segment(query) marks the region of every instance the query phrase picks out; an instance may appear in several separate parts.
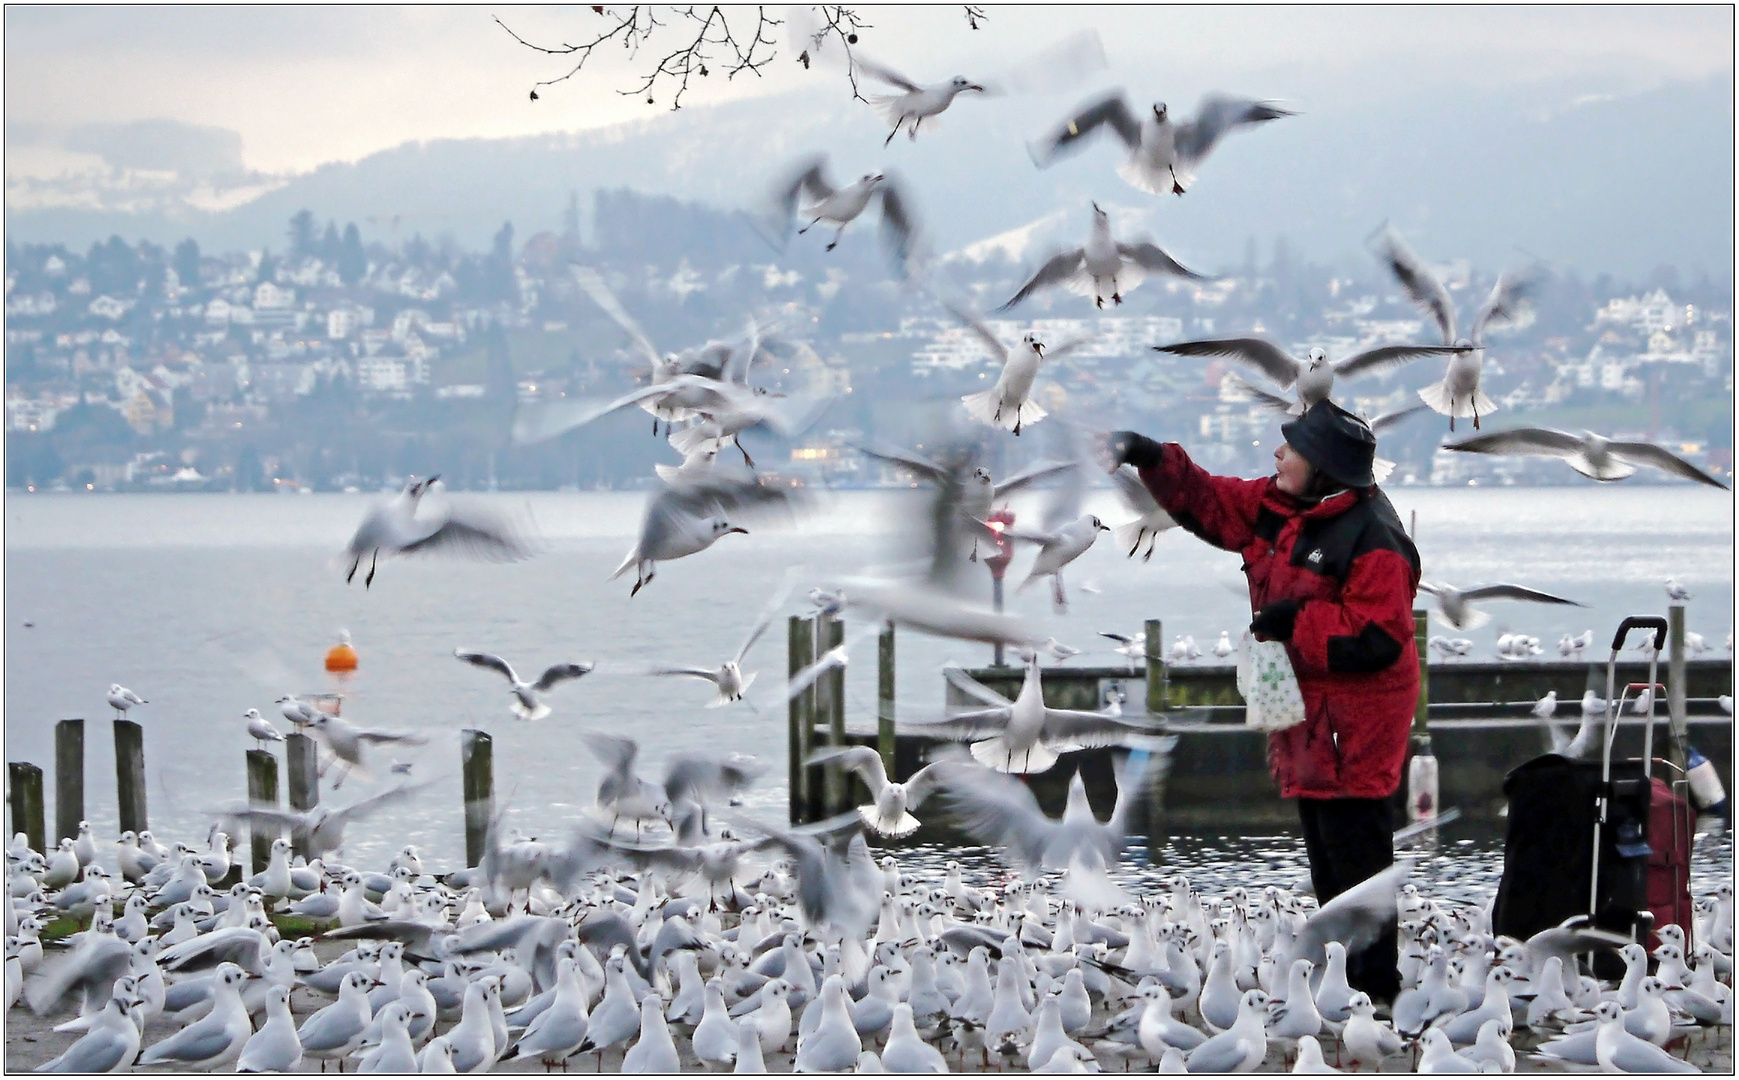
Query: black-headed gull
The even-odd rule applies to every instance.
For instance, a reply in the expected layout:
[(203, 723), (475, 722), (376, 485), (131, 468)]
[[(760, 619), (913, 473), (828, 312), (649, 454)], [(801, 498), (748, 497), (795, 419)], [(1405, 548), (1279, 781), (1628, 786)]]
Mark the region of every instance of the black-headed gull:
[(1289, 410), (1296, 414), (1331, 396), (1335, 381), (1393, 369), (1425, 356), (1467, 352), (1472, 345), (1389, 345), (1372, 348), (1337, 361), (1330, 361), (1324, 348), (1312, 347), (1303, 360), (1268, 342), (1254, 338), (1230, 338), (1191, 341), (1152, 347), (1157, 351), (1183, 356), (1224, 358), (1242, 363), (1262, 372), (1283, 390), (1296, 387), (1298, 401)]
[(262, 750), (270, 742), (283, 742), (286, 738), (271, 723), (262, 716), (257, 708), (250, 708), (244, 714), (247, 724), (248, 735), (259, 743)]
[(1536, 271), (1503, 273), (1477, 312), (1468, 338), (1458, 338), (1455, 307), (1446, 286), (1392, 230), (1385, 228), (1374, 242), (1377, 254), (1399, 281), (1411, 301), (1434, 320), (1445, 344), (1468, 344), (1474, 349), (1450, 356), (1443, 381), (1418, 391), (1420, 399), (1436, 412), (1447, 415), (1452, 433), (1457, 417), (1472, 417), (1476, 431), (1480, 426), (1480, 417), (1496, 410), (1497, 405), (1480, 390), (1485, 332), (1492, 324), (1515, 318), (1539, 278)]
[(984, 391), (966, 395), (961, 398), (968, 414), (979, 422), (1020, 434), (1023, 426), (1043, 419), (1048, 413), (1030, 397), (1042, 360), (1060, 358), (1086, 344), (1090, 338), (1081, 338), (1050, 348), (1047, 358), (1047, 345), (1033, 332), (1025, 333), (1018, 345), (1007, 346), (975, 311), (965, 305), (943, 300), (943, 306), (970, 329), (1001, 368), (994, 386)]
[(1436, 598), (1440, 617), (1452, 627), (1463, 630), (1478, 627), (1488, 621), (1489, 615), (1473, 606), (1477, 601), (1492, 600), (1513, 600), (1562, 605), (1585, 606), (1575, 601), (1514, 584), (1498, 584), (1462, 590), (1445, 583), (1432, 583), (1421, 581), (1418, 588)]
[(1043, 264), (999, 310), (1007, 310), (1038, 292), (1060, 285), (1079, 295), (1092, 297), (1096, 308), (1102, 308), (1107, 297), (1116, 305), (1121, 305), (1124, 293), (1133, 289), (1150, 274), (1175, 276), (1189, 280), (1206, 280), (1205, 276), (1185, 267), (1150, 239), (1119, 243), (1113, 234), (1108, 214), (1093, 202), (1090, 232), (1084, 246), (1052, 254)]
[(493, 654), (455, 649), (455, 658), (477, 667), (495, 671), (506, 677), (510, 684), (510, 708), (520, 719), (531, 721), (541, 719), (549, 714), (550, 708), (538, 697), (563, 682), (578, 679), (592, 671), (595, 665), (587, 662), (558, 663), (546, 668), (535, 682), (523, 681), (507, 661)]
[(717, 708), (743, 699), (758, 673), (743, 674), (742, 665), (748, 652), (764, 633), (791, 592), (791, 582), (788, 574), (786, 580), (764, 607), (734, 655), (715, 668), (706, 668), (695, 666), (665, 666), (652, 668), (647, 674), (659, 676), (682, 676), (699, 678), (711, 682), (717, 690), (716, 697), (705, 707)]
[(806, 222), (796, 230), (799, 235), (822, 223), (837, 226), (835, 235), (825, 248), (830, 251), (837, 246), (846, 228), (866, 211), (872, 201), (879, 200), (882, 241), (897, 269), (904, 276), (915, 256), (919, 237), (911, 202), (899, 181), (886, 173), (870, 173), (840, 188), (828, 178), (825, 154), (802, 160), (787, 173), (774, 189), (774, 245), (782, 250), (797, 218)]
[(148, 703), (133, 691), (118, 684), (111, 684), (107, 694), (106, 700), (116, 711), (116, 719), (123, 719), (133, 706)]
[(950, 770), (960, 770), (965, 762), (945, 760), (930, 763), (899, 784), (889, 780), (881, 757), (875, 748), (865, 746), (827, 748), (813, 753), (807, 763), (811, 765), (833, 762), (861, 776), (873, 802), (856, 807), (856, 811), (866, 826), (880, 835), (898, 838), (909, 835), (920, 827), (921, 822), (910, 813), (938, 790)]
[(761, 519), (773, 511), (788, 513), (809, 501), (802, 490), (763, 484), (747, 469), (716, 466), (710, 473), (676, 483), (658, 485), (648, 498), (635, 545), (609, 579), (614, 580), (635, 569), (636, 581), (631, 597), (654, 578), (658, 563), (692, 555), (707, 549), (725, 535), (749, 532), (738, 522), (745, 517)]
[(364, 587), (371, 587), (380, 556), (428, 554), (453, 555), (490, 561), (513, 561), (529, 557), (533, 552), (532, 546), (508, 521), (479, 508), (451, 505), (426, 516), (418, 516), (422, 500), (439, 478), (438, 474), (425, 479), (411, 479), (399, 494), (371, 509), (357, 529), (343, 554), (349, 565), (345, 580), (350, 583), (365, 557), (370, 561)]
[(1581, 436), (1551, 429), (1522, 427), (1478, 436), (1456, 443), (1446, 443), (1443, 449), (1460, 452), (1505, 455), (1557, 457), (1563, 459), (1578, 473), (1603, 482), (1617, 481), (1633, 475), (1638, 467), (1646, 466), (1727, 491), (1727, 486), (1704, 470), (1664, 448), (1649, 442), (1611, 439), (1586, 430)]
[(1148, 114), (1137, 115), (1120, 89), (1086, 105), (1051, 132), (1029, 146), (1029, 154), (1040, 168), (1046, 167), (1100, 129), (1108, 126), (1130, 153), (1127, 162), (1118, 172), (1131, 185), (1155, 194), (1172, 193), (1181, 196), (1194, 181), (1197, 168), (1223, 135), (1234, 129), (1294, 114), (1270, 102), (1211, 95), (1203, 99), (1195, 118), (1179, 122), (1164, 102), (1154, 102)]

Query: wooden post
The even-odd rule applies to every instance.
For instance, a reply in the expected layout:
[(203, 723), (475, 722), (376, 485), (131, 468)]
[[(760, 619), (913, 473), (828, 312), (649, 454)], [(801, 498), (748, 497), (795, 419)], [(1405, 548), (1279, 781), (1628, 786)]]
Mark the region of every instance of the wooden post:
[(1160, 619), (1147, 619), (1145, 623), (1145, 639), (1147, 694), (1147, 708), (1150, 713), (1161, 713), (1169, 707), (1169, 692), (1165, 659), (1162, 623)]
[(113, 726), (120, 830), (137, 832), (148, 830), (146, 781), (143, 746), (143, 729), (138, 723), (128, 720), (115, 720)]
[[(1686, 669), (1685, 642), (1685, 609), (1682, 603), (1669, 604), (1669, 648), (1668, 671), (1666, 680), (1670, 731), (1669, 760), (1682, 772), (1686, 767), (1688, 739), (1685, 702)], [(1652, 763), (1645, 763), (1646, 767), (1652, 767)]]
[[(813, 698), (813, 688), (792, 696), (788, 703), (788, 738), (789, 772), (788, 789), (789, 819), (791, 824), (801, 824), (807, 820), (807, 769), (804, 763), (808, 755), (809, 731), (809, 705)], [(800, 616), (790, 616), (788, 624), (788, 676), (794, 676), (813, 662), (813, 620)]]
[(1415, 634), (1415, 643), (1418, 659), (1420, 678), (1419, 691), (1411, 731), (1412, 737), (1429, 739), (1428, 716), (1429, 699), (1428, 637), (1429, 633), (1428, 612), (1416, 609), (1413, 613)]
[(8, 762), (9, 797), (13, 832), (25, 834), (32, 849), (40, 853), (47, 854), (45, 827), (42, 771), (38, 766), (25, 762)]
[[(826, 673), (823, 680), (827, 683), (826, 708), (816, 719), (825, 719), (827, 726), (827, 746), (834, 747), (845, 746), (845, 667), (835, 667)], [(835, 762), (826, 765), (824, 786), (826, 803), (820, 816), (825, 818), (842, 811), (848, 801), (850, 776)], [(827, 616), (815, 650), (818, 656), (844, 643), (844, 622), (836, 616)]]
[(492, 738), (488, 733), (475, 729), (464, 729), (461, 736), (466, 852), (466, 867), (478, 866), (486, 850), (488, 834), (493, 814), (492, 752)]
[[(246, 765), (249, 807), (276, 809), (278, 805), (279, 772), (277, 759), (270, 751), (251, 749), (246, 752)], [(273, 841), (282, 834), (278, 828), (250, 824), (251, 873), (262, 873), (269, 862)]]
[[(319, 802), (318, 769), (318, 743), (311, 737), (298, 732), (286, 734), (285, 766), (287, 785), (287, 800), (290, 811), (306, 812), (313, 809)], [(293, 853), (306, 859), (312, 857), (305, 834), (292, 832)]]
[(894, 624), (889, 622), (883, 626), (878, 637), (878, 681), (877, 744), (886, 774), (891, 779), (897, 779), (896, 766), (896, 749), (897, 745), (895, 715), (896, 689), (896, 642)]
[(84, 818), (84, 719), (67, 719), (57, 722), (55, 729), (56, 792), (55, 845), (62, 838), (77, 838), (79, 824)]

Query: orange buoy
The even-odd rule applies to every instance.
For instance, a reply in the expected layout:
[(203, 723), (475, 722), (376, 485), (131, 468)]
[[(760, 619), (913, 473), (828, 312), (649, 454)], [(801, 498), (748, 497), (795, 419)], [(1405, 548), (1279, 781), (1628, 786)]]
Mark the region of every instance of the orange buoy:
[(358, 666), (358, 657), (352, 645), (348, 631), (341, 631), (341, 641), (327, 652), (324, 663), (328, 672), (353, 672)]

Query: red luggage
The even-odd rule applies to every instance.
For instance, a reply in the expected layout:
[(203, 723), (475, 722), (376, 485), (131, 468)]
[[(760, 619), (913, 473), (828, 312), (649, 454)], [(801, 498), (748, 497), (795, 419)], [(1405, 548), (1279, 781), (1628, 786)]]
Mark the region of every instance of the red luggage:
[[(1651, 802), (1649, 816), (1646, 896), (1648, 909), (1654, 914), (1654, 927), (1676, 924), (1686, 932), (1688, 941), (1693, 929), (1693, 909), (1689, 889), (1689, 865), (1694, 825), (1694, 814), (1686, 799), (1676, 796), (1667, 783), (1657, 777), (1651, 780)], [(1651, 931), (1646, 945), (1650, 952), (1660, 943), (1658, 937)]]

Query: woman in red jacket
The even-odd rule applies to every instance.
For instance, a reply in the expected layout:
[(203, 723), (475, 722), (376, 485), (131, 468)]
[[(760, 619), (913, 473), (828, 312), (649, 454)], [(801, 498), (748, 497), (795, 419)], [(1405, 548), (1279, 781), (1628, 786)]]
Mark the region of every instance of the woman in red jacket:
[[(1134, 465), (1158, 502), (1186, 529), (1216, 547), (1241, 554), (1254, 612), (1250, 628), (1258, 639), (1285, 641), (1306, 708), (1305, 722), (1269, 736), (1268, 764), (1284, 798), (1297, 798), (1316, 896), (1324, 903), (1393, 862), (1390, 798), (1398, 788), (1420, 683), (1412, 611), (1420, 576), (1418, 553), (1372, 475), (1376, 441), (1365, 421), (1325, 400), (1283, 425), (1274, 476), (1256, 481), (1208, 475), (1176, 443), (1161, 444), (1132, 432), (1115, 432), (1107, 445), (1114, 463)], [(1377, 999), (1392, 999), (1399, 988), (1394, 930), (1348, 960), (1348, 981)]]

